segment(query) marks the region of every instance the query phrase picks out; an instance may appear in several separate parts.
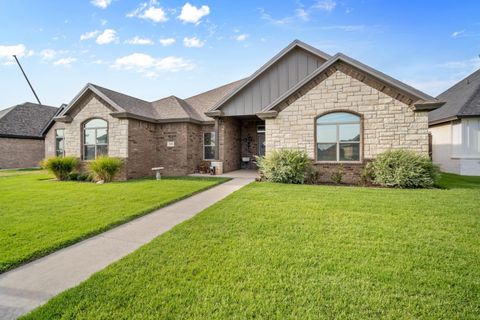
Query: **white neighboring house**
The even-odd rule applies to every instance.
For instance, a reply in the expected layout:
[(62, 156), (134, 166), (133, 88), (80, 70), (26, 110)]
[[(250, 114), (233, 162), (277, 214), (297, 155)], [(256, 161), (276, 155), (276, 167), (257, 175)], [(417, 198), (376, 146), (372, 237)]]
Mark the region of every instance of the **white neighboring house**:
[(480, 176), (480, 69), (465, 78), (438, 96), (437, 99), (446, 102), (443, 106), (429, 113), (429, 131), (432, 137), (432, 154), (433, 162), (440, 165), (442, 171), (464, 175)]

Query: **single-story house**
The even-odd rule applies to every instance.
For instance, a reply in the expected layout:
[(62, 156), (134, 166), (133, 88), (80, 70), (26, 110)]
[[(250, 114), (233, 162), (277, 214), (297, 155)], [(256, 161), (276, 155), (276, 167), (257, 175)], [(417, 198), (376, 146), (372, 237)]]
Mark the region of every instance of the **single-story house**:
[(59, 108), (26, 102), (0, 111), (0, 169), (38, 167), (45, 154), (44, 135), (48, 129), (49, 125), (53, 124), (52, 120)]
[(429, 119), (430, 131), (432, 138), (432, 155), (433, 161), (441, 167), (442, 171), (465, 175), (480, 175), (480, 70), (477, 71), (459, 82), (438, 96), (437, 98), (446, 102), (443, 106), (429, 113)]
[(152, 175), (151, 167), (163, 166), (165, 175), (183, 175), (191, 173), (211, 162), (215, 163), (217, 170), (226, 172), (243, 168), (255, 168), (255, 156), (261, 156), (278, 149), (289, 148), (305, 150), (326, 178), (342, 164), (346, 171), (346, 181), (356, 179), (365, 163), (381, 152), (391, 148), (404, 148), (424, 154), (429, 153), (428, 112), (442, 105), (439, 100), (340, 53), (332, 56), (300, 41), (295, 40), (249, 77), (185, 99), (173, 96), (150, 102), (139, 99), (92, 84), (87, 84), (61, 113), (55, 119), (55, 123), (46, 135), (46, 156), (55, 155), (58, 141), (62, 141), (64, 154), (79, 157), (84, 164), (98, 156), (105, 154), (121, 158), (124, 164), (120, 177), (126, 179)]

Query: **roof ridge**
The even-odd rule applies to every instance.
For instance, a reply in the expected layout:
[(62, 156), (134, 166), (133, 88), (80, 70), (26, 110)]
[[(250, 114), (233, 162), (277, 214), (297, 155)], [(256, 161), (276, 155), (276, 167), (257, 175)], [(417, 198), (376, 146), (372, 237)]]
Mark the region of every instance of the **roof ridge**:
[[(12, 106), (4, 109), (5, 110), (0, 110), (0, 119), (2, 119), (4, 117), (16, 107), (19, 105), (14, 105), (16, 106)], [(2, 111), (6, 111), (6, 112), (2, 114)]]
[(124, 93), (104, 87), (91, 83), (87, 83), (87, 85), (90, 85), (98, 89), (102, 90), (107, 90), (117, 94), (119, 94), (135, 99), (148, 103), (150, 103), (150, 102), (140, 98)]
[[(458, 81), (453, 85), (447, 89), (445, 90), (441, 93), (437, 95), (437, 98), (442, 95), (446, 93), (451, 90), (457, 86), (461, 84), (465, 81), (470, 78), (472, 78), (478, 75), (480, 79), (480, 67), (479, 69), (470, 74)], [(480, 81), (479, 82), (480, 84)]]

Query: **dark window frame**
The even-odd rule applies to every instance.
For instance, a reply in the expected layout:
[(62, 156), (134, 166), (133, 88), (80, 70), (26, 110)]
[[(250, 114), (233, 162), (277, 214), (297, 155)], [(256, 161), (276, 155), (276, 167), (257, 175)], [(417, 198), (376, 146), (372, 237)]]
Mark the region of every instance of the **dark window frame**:
[[(339, 109), (326, 112), (319, 115), (314, 118), (314, 136), (315, 148), (314, 146), (315, 154), (315, 163), (363, 163), (363, 115), (352, 111), (348, 110)], [(339, 129), (340, 125), (345, 125), (348, 124), (359, 124), (359, 141), (345, 141), (341, 142)], [(336, 141), (329, 142), (323, 141), (317, 141), (317, 133), (319, 125), (332, 125), (336, 126)], [(359, 160), (340, 160), (340, 146), (343, 144), (353, 144), (358, 144), (359, 148)], [(336, 160), (318, 160), (318, 144), (336, 144)], [(334, 114), (337, 113), (345, 113), (353, 115), (357, 117), (359, 121), (343, 121), (324, 123), (318, 123), (318, 120), (327, 115)]]
[[(100, 155), (108, 155), (109, 149), (109, 125), (108, 121), (102, 118), (91, 118), (83, 122), (82, 127), (82, 161), (91, 161), (95, 160), (99, 156), (98, 151), (98, 146), (106, 146), (106, 152)], [(86, 130), (95, 130), (94, 138), (95, 142), (94, 144), (87, 144), (85, 140), (86, 136)], [(98, 134), (98, 130), (106, 130), (106, 143), (97, 143)], [(87, 124), (95, 120), (100, 120), (105, 122), (105, 126), (92, 127), (86, 128)], [(86, 159), (86, 149), (87, 145), (89, 147), (94, 146), (94, 159)]]
[[(213, 132), (203, 132), (202, 137), (203, 158), (203, 160), (210, 161), (216, 160), (217, 155), (216, 154), (216, 147), (217, 139), (215, 131), (211, 131)], [(205, 151), (207, 147), (209, 148), (213, 148), (213, 154), (214, 154), (213, 158), (206, 158), (206, 153)], [(207, 145), (205, 143), (205, 137), (208, 133), (209, 134), (212, 136), (210, 138), (211, 144)], [(212, 138), (213, 136), (213, 140)]]

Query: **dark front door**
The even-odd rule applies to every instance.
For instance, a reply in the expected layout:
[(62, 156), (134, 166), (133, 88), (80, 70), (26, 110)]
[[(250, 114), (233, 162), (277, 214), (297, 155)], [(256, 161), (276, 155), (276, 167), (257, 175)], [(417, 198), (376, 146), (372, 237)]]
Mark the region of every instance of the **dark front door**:
[(257, 143), (258, 147), (257, 148), (257, 152), (258, 156), (264, 156), (265, 154), (265, 133), (258, 133), (257, 136)]

